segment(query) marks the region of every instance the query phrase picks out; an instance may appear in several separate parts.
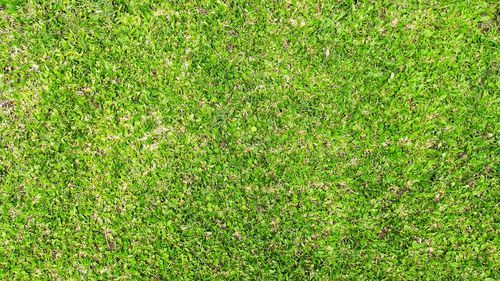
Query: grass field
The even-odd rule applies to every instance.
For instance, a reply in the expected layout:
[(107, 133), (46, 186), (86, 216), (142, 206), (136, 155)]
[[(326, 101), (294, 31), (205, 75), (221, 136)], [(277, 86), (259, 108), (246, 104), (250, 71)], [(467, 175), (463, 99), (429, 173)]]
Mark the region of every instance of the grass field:
[(184, 279), (395, 280), (500, 280), (499, 182), (500, 68), (500, 4), (494, 0), (356, 1), (256, 1), (0, 0), (0, 280), (98, 280), (123, 279), (172, 280)]

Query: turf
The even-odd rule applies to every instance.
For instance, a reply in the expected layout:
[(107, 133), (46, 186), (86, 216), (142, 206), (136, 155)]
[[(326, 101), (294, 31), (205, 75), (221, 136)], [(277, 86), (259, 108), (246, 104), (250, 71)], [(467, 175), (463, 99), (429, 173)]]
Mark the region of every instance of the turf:
[(371, 280), (376, 279), (499, 280), (499, 198), (500, 53), (499, 48), (500, 7), (496, 1), (428, 1), (238, 1), (20, 0), (1, 1), (0, 16), (0, 278), (6, 280), (212, 279)]

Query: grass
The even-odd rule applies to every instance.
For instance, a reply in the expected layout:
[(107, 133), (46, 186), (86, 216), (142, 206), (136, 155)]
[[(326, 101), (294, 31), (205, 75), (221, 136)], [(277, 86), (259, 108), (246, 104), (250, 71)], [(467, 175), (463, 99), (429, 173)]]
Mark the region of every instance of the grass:
[(208, 279), (305, 279), (324, 280), (363, 279), (432, 279), (499, 280), (499, 145), (500, 103), (499, 48), (500, 7), (496, 1), (360, 1), (173, 1), (85, 0), (2, 1), (0, 16), (0, 278), (9, 280)]

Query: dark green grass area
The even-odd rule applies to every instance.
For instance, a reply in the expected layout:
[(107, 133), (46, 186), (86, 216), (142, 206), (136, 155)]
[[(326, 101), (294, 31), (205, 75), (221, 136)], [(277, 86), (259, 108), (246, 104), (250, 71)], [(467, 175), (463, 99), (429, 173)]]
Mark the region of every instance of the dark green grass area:
[(171, 280), (185, 279), (396, 280), (499, 280), (499, 198), (500, 53), (499, 48), (500, 6), (496, 1), (238, 1), (174, 1), (83, 0), (3, 1), (0, 10), (0, 278), (6, 280), (96, 280), (124, 279)]

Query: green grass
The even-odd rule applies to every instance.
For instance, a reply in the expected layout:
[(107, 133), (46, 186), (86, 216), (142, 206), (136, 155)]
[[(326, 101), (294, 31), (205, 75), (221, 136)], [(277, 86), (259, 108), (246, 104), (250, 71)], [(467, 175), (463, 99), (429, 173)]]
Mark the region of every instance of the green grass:
[(500, 103), (499, 47), (500, 7), (496, 1), (409, 1), (181, 1), (77, 0), (3, 1), (0, 12), (0, 280), (216, 279), (367, 280), (379, 279), (490, 280), (500, 279), (499, 231)]

